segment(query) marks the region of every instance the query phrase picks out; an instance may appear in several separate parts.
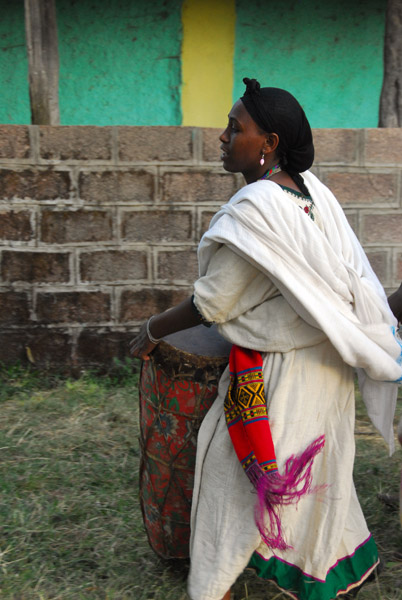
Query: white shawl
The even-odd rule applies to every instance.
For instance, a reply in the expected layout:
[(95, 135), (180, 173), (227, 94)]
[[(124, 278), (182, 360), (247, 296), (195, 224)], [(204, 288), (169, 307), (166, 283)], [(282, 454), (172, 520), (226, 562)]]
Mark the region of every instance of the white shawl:
[[(397, 384), (402, 382), (402, 346), (395, 334), (396, 321), (389, 308), (383, 288), (373, 271), (361, 246), (335, 197), (313, 174), (307, 171), (303, 175), (323, 223), (324, 231), (320, 230), (306, 214), (272, 181), (258, 181), (242, 188), (217, 212), (201, 241), (198, 252), (200, 275), (205, 275), (211, 258), (219, 245), (224, 244), (268, 275), (294, 310), (309, 324), (320, 329), (326, 334), (345, 362), (357, 369), (362, 396), (371, 419), (389, 445), (392, 453), (394, 446), (393, 419), (397, 394)], [(270, 351), (268, 338), (266, 352)]]

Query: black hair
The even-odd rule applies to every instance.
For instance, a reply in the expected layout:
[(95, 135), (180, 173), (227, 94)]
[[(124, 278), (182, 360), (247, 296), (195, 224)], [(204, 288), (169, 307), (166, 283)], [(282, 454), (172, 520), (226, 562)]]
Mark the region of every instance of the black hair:
[(245, 78), (243, 80), (246, 85), (246, 90), (241, 99), (246, 109), (259, 127), (266, 133), (276, 133), (279, 138), (277, 152), (279, 163), (283, 171), (286, 171), (304, 195), (310, 195), (301, 173), (310, 168), (314, 159), (314, 149), (311, 128), (303, 109), (295, 97), (284, 89), (268, 87), (262, 88), (257, 80)]

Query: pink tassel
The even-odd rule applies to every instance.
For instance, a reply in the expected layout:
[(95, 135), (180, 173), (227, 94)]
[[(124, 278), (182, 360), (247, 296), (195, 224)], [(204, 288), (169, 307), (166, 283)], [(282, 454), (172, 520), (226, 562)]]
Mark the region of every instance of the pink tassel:
[[(313, 442), (298, 456), (293, 455), (286, 461), (284, 473), (265, 474), (259, 478), (256, 486), (258, 499), (255, 509), (255, 520), (263, 541), (269, 548), (283, 550), (291, 548), (286, 542), (283, 536), (280, 515), (282, 506), (297, 504), (301, 497), (317, 491), (321, 486), (311, 488), (312, 478), (312, 467), (315, 458), (325, 445), (325, 438), (323, 434)], [(265, 526), (266, 516), (268, 512), (269, 523), (268, 527)]]

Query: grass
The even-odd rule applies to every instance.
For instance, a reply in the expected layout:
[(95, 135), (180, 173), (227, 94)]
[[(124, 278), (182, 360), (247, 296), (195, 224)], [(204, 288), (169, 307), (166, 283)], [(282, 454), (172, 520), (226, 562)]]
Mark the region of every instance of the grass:
[[(129, 362), (118, 364), (110, 375), (101, 377), (88, 373), (75, 380), (16, 367), (0, 371), (0, 598), (6, 600), (185, 600), (185, 581), (187, 565), (170, 564), (157, 558), (150, 548), (143, 528), (138, 496), (139, 447), (138, 400), (138, 375)], [(385, 563), (385, 569), (380, 579), (361, 591), (360, 600), (402, 600), (402, 532), (397, 511), (387, 507), (376, 498), (379, 491), (397, 495), (402, 461), (401, 449), (389, 460), (385, 445), (373, 430), (359, 402), (357, 414), (357, 451), (355, 479), (363, 509)], [(286, 600), (275, 587), (259, 581), (250, 573), (244, 573), (234, 587), (236, 600)]]

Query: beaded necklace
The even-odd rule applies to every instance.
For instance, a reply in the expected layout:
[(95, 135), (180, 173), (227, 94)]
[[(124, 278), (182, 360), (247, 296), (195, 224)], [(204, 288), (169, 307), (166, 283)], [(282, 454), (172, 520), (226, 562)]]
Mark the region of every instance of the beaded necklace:
[(269, 179), (271, 177), (282, 170), (278, 163), (277, 164), (265, 173), (260, 179), (261, 180)]

